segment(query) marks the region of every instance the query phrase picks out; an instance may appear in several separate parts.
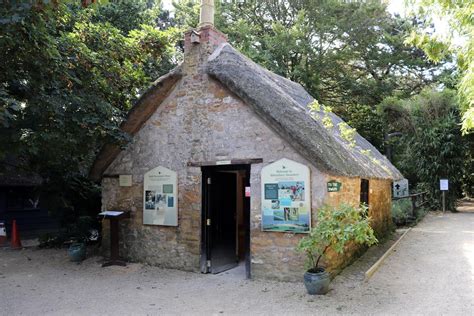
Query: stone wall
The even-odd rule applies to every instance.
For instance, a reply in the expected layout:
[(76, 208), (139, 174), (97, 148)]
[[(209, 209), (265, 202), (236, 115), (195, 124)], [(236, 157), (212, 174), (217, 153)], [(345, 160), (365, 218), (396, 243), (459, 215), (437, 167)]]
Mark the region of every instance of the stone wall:
[[(391, 180), (369, 179), (369, 215), (372, 219), (371, 224), (378, 236), (382, 237), (390, 230), (392, 225), (391, 214)], [(357, 177), (356, 178), (342, 177), (327, 176), (326, 181), (335, 180), (342, 183), (341, 191), (337, 192), (329, 192), (325, 198), (324, 203), (335, 207), (343, 202), (358, 205), (360, 202), (360, 183), (361, 179)]]
[(377, 237), (382, 238), (391, 230), (393, 226), (391, 212), (392, 200), (391, 192), (392, 188), (392, 184), (391, 180), (369, 179), (369, 215), (372, 219), (372, 226), (376, 232)]
[[(261, 232), (260, 221), (261, 217), (260, 202), (260, 171), (262, 166), (282, 158), (287, 158), (310, 166), (312, 178), (312, 196), (313, 214), (324, 198), (325, 190), (325, 176), (302, 157), (254, 114), (252, 110), (218, 83), (210, 79), (205, 90), (187, 89), (187, 77), (183, 81), (145, 125), (125, 151), (121, 153), (107, 171), (105, 175), (132, 174), (133, 187), (119, 187), (117, 178), (104, 178), (102, 183), (103, 193), (103, 206), (107, 209), (120, 208), (132, 210), (132, 218), (122, 225), (123, 242), (121, 251), (123, 255), (132, 260), (141, 261), (162, 266), (197, 271), (199, 267), (201, 208), (201, 169), (187, 166), (188, 162), (257, 158), (262, 158), (264, 163), (251, 165), (251, 249), (253, 265), (252, 271), (255, 276), (272, 277), (283, 279), (294, 279), (295, 275), (301, 276), (303, 269), (302, 261), (299, 255), (294, 252), (294, 248), (301, 235), (265, 232)], [(179, 227), (152, 226), (142, 225), (143, 191), (143, 173), (159, 165), (178, 171), (178, 185)]]

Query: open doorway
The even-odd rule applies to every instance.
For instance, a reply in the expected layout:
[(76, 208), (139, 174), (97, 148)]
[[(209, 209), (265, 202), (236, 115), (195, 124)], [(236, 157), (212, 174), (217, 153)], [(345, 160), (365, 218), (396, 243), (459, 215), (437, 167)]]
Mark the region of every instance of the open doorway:
[(227, 165), (223, 166), (214, 166), (202, 167), (203, 180), (202, 195), (202, 222), (201, 255), (201, 272), (206, 273), (219, 273), (236, 267), (240, 264), (245, 265), (246, 277), (250, 279), (250, 197), (245, 197), (245, 188), (250, 186), (250, 165)]

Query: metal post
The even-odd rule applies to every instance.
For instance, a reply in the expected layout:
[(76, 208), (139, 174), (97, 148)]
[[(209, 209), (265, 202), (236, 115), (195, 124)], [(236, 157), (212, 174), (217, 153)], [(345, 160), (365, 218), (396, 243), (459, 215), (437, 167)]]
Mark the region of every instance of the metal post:
[(443, 211), (443, 215), (445, 212), (445, 195), (446, 191), (443, 190), (442, 193), (442, 201)]

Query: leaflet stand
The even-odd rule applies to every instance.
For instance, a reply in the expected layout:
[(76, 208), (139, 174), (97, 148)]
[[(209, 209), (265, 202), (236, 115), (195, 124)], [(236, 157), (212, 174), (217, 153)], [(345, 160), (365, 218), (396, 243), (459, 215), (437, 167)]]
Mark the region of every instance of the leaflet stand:
[(110, 250), (111, 254), (110, 256), (110, 260), (102, 264), (102, 267), (106, 267), (114, 265), (121, 266), (126, 266), (126, 261), (120, 260), (119, 253), (119, 220), (130, 218), (130, 211), (104, 211), (106, 212), (99, 213), (99, 217), (105, 219), (109, 219), (110, 223)]

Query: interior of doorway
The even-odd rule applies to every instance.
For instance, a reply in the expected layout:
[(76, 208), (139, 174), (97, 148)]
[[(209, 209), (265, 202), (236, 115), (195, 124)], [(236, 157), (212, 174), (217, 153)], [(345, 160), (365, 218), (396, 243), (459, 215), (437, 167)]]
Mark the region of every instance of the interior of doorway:
[(250, 165), (226, 165), (224, 166), (212, 166), (202, 167), (203, 180), (202, 197), (202, 222), (201, 255), (201, 272), (206, 273), (219, 273), (240, 266), (245, 266), (245, 276), (250, 279), (250, 197), (245, 197), (245, 188), (250, 186)]

